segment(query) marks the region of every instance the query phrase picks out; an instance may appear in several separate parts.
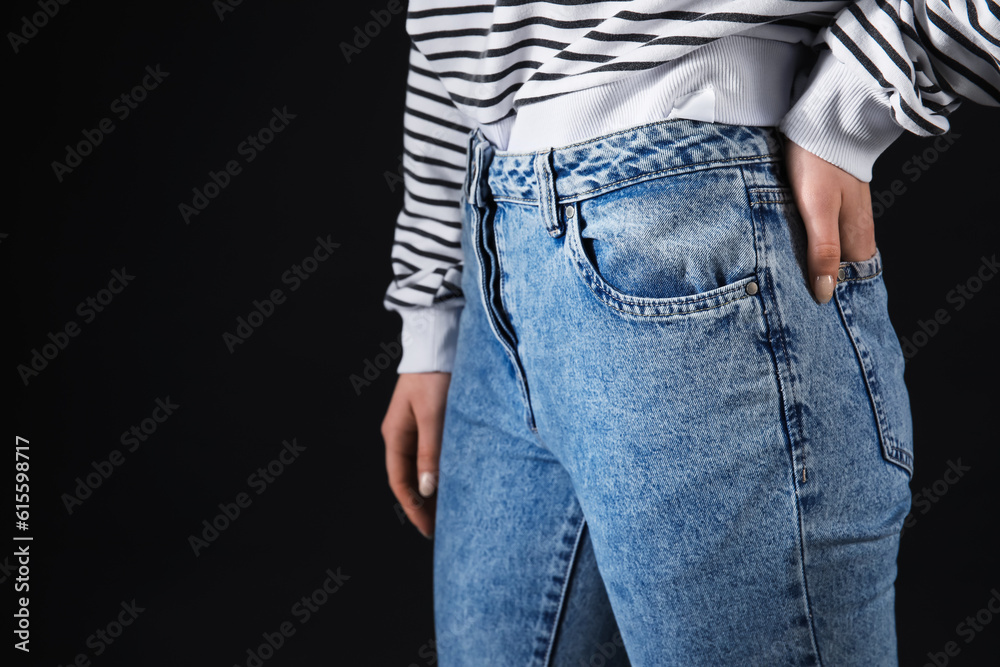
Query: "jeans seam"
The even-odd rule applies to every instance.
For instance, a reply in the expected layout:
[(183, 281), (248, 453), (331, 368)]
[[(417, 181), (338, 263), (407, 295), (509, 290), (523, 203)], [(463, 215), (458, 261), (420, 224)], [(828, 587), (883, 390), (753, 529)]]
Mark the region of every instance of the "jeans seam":
[[(770, 349), (774, 371), (774, 377), (782, 407), (781, 412), (783, 431), (786, 436), (791, 473), (797, 529), (797, 538), (800, 560), (800, 573), (809, 625), (810, 640), (817, 659), (817, 664), (822, 667), (823, 663), (820, 651), (806, 567), (806, 557), (805, 520), (801, 500), (801, 490), (800, 481), (795, 469), (795, 432), (801, 430), (801, 422), (797, 417), (795, 427), (790, 423), (789, 414), (796, 409), (794, 382), (790, 358), (785, 342), (785, 336), (781, 333), (775, 334), (768, 317), (765, 315), (765, 325), (768, 331), (768, 345)], [(788, 373), (787, 383), (782, 383), (780, 370), (783, 365)], [(776, 305), (773, 317), (779, 320), (776, 324), (779, 332), (783, 331)], [(770, 275), (767, 281), (772, 295), (775, 289)], [(782, 349), (783, 363), (778, 358), (776, 344)], [(805, 458), (803, 452), (800, 457), (805, 474)]]
[(489, 260), (489, 252), (484, 246), (487, 233), (487, 221), (492, 226), (498, 207), (483, 207), (473, 206), (478, 222), (474, 219), (473, 226), (474, 237), (473, 246), (480, 273), (480, 295), (487, 320), (494, 335), (504, 350), (514, 370), (519, 390), (525, 409), (527, 427), (534, 429), (535, 425), (533, 411), (530, 400), (526, 374), (517, 353), (515, 342), (509, 339), (505, 330), (505, 323), (500, 321), (500, 314), (496, 313), (491, 297), (492, 287), (487, 272), (487, 263), (499, 272), (502, 285), (502, 270), (500, 266), (500, 255), (498, 246), (494, 248), (495, 266)]
[(872, 354), (852, 330), (849, 321), (851, 312), (850, 305), (842, 303), (840, 293), (836, 292), (835, 300), (842, 325), (854, 352), (865, 387), (875, 424), (881, 450), (887, 460), (912, 475), (912, 460), (906, 450), (895, 445), (896, 439), (888, 420), (883, 403), (884, 398), (881, 394), (877, 375), (865, 365), (865, 358), (871, 359)]
[[(817, 663), (821, 667), (823, 663), (820, 651), (806, 568), (806, 547), (804, 517), (801, 501), (801, 488), (796, 472), (795, 433), (801, 436), (801, 418), (796, 417), (794, 427), (789, 416), (797, 409), (796, 393), (790, 355), (786, 343), (776, 287), (772, 272), (765, 266), (761, 271), (761, 295), (770, 294), (769, 298), (762, 299), (764, 323), (767, 331), (768, 348), (770, 349), (776, 387), (781, 405), (781, 419), (784, 433), (787, 440), (788, 454), (790, 463), (800, 562), (800, 574), (809, 626), (810, 639)], [(760, 208), (753, 206), (754, 187), (750, 185), (747, 174), (741, 169), (755, 227), (755, 246), (758, 240), (756, 235), (759, 231), (761, 251), (768, 249), (767, 226)], [(782, 366), (787, 370), (787, 382), (782, 382), (781, 372)], [(805, 456), (802, 450), (800, 458), (805, 473)], [(772, 303), (769, 316), (767, 303), (769, 299)], [(779, 356), (778, 346), (782, 352)]]
[(576, 533), (572, 555), (568, 560), (561, 592), (560, 599), (551, 632), (549, 634), (549, 641), (542, 667), (550, 667), (551, 661), (565, 606), (568, 598), (567, 594), (571, 580), (573, 569), (579, 556), (581, 536), (586, 525), (586, 518), (580, 520)]

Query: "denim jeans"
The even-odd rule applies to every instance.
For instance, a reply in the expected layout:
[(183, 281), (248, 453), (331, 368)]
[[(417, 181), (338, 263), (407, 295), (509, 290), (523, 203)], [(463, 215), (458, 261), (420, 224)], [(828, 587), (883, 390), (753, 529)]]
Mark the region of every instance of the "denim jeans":
[(785, 170), (778, 130), (677, 119), (649, 124), (573, 145), (521, 155), (496, 151), (477, 129), (470, 133), (463, 193), (463, 309), (444, 422), (434, 546), (434, 619), (440, 667), (471, 666), (866, 666), (897, 665), (893, 585), (900, 532), (911, 502), (912, 438), (902, 350), (888, 318), (880, 252), (865, 261), (841, 263), (834, 299), (820, 306), (810, 293), (805, 259), (806, 237)]

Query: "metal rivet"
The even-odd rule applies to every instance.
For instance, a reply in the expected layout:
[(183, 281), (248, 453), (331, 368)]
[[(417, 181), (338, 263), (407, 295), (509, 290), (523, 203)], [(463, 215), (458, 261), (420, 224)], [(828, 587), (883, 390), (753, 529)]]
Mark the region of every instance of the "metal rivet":
[(756, 282), (749, 282), (746, 286), (746, 293), (751, 296), (756, 294), (758, 291), (758, 286)]
[(573, 205), (566, 205), (564, 208), (565, 216), (568, 218), (573, 218), (575, 214), (575, 209)]
[(846, 272), (844, 268), (840, 268), (838, 271), (838, 280), (843, 281), (846, 279)]

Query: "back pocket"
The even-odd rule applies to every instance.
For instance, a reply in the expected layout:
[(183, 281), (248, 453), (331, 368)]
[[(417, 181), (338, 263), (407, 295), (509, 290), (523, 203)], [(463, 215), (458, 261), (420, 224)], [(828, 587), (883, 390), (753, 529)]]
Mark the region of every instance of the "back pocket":
[(912, 475), (913, 467), (912, 425), (908, 394), (903, 378), (905, 361), (898, 339), (890, 321), (887, 308), (887, 295), (882, 276), (881, 253), (877, 251), (873, 258), (862, 261), (840, 263), (841, 275), (834, 295), (844, 324), (850, 336), (860, 365), (863, 371), (871, 405), (876, 419), (883, 457)]
[(597, 297), (613, 308), (642, 315), (665, 315), (694, 312), (748, 296), (746, 286), (753, 281), (756, 264), (754, 225), (739, 167), (721, 167), (677, 175), (661, 176), (620, 188), (564, 206), (568, 250), (580, 276)]

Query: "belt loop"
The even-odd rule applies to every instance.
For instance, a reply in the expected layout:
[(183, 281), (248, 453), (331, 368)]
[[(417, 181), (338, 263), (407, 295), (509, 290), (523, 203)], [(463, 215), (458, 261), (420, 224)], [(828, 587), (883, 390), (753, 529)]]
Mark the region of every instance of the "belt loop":
[(494, 148), (482, 133), (480, 129), (476, 128), (469, 135), (466, 176), (466, 188), (465, 192), (467, 201), (477, 207), (485, 207), (491, 198), (489, 193), (488, 174), (489, 166), (492, 160)]
[(548, 233), (553, 237), (559, 237), (565, 231), (557, 212), (556, 203), (557, 196), (554, 181), (554, 172), (552, 166), (552, 148), (536, 154), (533, 163), (539, 195), (539, 204), (543, 220)]

